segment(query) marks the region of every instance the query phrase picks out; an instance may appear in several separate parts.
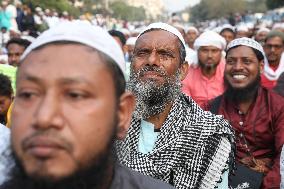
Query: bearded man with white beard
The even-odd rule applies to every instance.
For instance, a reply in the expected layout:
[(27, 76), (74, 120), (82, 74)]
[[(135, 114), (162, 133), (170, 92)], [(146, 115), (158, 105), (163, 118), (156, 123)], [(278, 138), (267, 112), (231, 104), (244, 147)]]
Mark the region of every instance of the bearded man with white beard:
[(132, 60), (130, 78), (127, 88), (136, 96), (136, 108), (132, 118), (131, 125), (126, 138), (122, 141), (117, 142), (117, 151), (120, 162), (128, 167), (144, 174), (164, 181), (179, 189), (198, 188), (227, 188), (229, 164), (234, 160), (233, 147), (233, 135), (230, 124), (223, 119), (208, 112), (204, 112), (191, 98), (184, 95), (181, 91), (181, 81), (186, 77), (188, 65), (185, 59), (186, 54), (184, 40), (179, 32), (173, 27), (164, 23), (153, 23), (140, 33), (137, 39)]

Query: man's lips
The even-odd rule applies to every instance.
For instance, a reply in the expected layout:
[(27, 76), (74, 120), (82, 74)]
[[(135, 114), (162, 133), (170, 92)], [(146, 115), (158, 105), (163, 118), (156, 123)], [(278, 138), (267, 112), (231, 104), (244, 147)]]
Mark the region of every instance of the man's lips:
[(63, 150), (65, 149), (63, 145), (62, 145), (56, 140), (52, 139), (48, 137), (40, 136), (36, 136), (38, 137), (34, 137), (26, 141), (23, 145), (23, 149), (28, 153), (37, 158), (42, 158), (42, 159), (51, 157), (53, 153), (57, 150)]
[(148, 71), (144, 72), (142, 75), (141, 73), (141, 77), (153, 78), (153, 77), (157, 78), (155, 77), (163, 77), (163, 75), (158, 72), (154, 71)]

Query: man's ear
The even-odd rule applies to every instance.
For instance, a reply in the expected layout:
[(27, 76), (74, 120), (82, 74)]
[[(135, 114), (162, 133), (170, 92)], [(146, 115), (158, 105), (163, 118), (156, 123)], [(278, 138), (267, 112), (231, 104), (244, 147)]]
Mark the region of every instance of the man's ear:
[(188, 68), (189, 66), (187, 61), (184, 61), (180, 66), (180, 71), (181, 71), (180, 75), (180, 79), (181, 81), (184, 80), (187, 75), (188, 71)]
[(264, 69), (264, 61), (262, 60), (261, 59), (259, 67), (261, 75), (263, 73)]
[(132, 114), (135, 108), (135, 99), (134, 95), (130, 92), (125, 92), (124, 95), (123, 93), (119, 99), (118, 110), (118, 123), (116, 137), (119, 140), (123, 140), (125, 137), (129, 128), (132, 116)]

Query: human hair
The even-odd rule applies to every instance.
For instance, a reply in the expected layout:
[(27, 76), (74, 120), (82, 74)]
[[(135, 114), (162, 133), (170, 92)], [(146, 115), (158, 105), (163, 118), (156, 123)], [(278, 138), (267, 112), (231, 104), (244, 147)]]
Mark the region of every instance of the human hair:
[(124, 75), (122, 71), (116, 62), (110, 57), (104, 53), (98, 50), (81, 43), (77, 42), (67, 41), (57, 41), (49, 43), (48, 43), (38, 47), (33, 50), (33, 51), (41, 49), (48, 45), (53, 44), (65, 45), (68, 44), (77, 44), (85, 46), (90, 49), (97, 52), (99, 56), (104, 62), (104, 64), (111, 75), (114, 83), (115, 90), (115, 94), (117, 99), (125, 92), (126, 86), (126, 81)]
[(12, 38), (7, 42), (6, 47), (7, 49), (9, 45), (12, 44), (16, 44), (20, 46), (24, 47), (25, 50), (31, 43), (31, 42), (25, 39), (19, 38)]
[(280, 31), (274, 30), (273, 30), (269, 32), (266, 37), (264, 41), (265, 42), (267, 42), (267, 40), (275, 37), (278, 37), (282, 39), (282, 44), (284, 44), (284, 33)]
[(11, 81), (8, 76), (4, 75), (5, 74), (0, 73), (0, 96), (12, 97), (13, 93), (12, 84), (11, 86)]
[(225, 31), (232, 33), (235, 38), (235, 36), (236, 34), (233, 29), (229, 28), (223, 28), (220, 32), (220, 36), (223, 32), (227, 32)]
[[(264, 55), (262, 54), (263, 53), (258, 50), (254, 48), (250, 47), (252, 49), (258, 60), (259, 61), (265, 60), (264, 59)], [(238, 45), (236, 46), (235, 46), (231, 48), (226, 51), (226, 55), (225, 58), (227, 58), (227, 56), (230, 50), (234, 49), (238, 47), (242, 46), (244, 45)]]
[(116, 37), (118, 37), (122, 44), (123, 45), (124, 45), (126, 44), (126, 40), (125, 36), (122, 32), (115, 30), (109, 30), (108, 32), (111, 36)]
[[(177, 36), (179, 42), (178, 47), (180, 60), (180, 64), (183, 64), (185, 62), (186, 52), (185, 46), (183, 44), (179, 39)], [(141, 36), (146, 33), (152, 31), (162, 30), (164, 29), (162, 29), (154, 28), (150, 29), (139, 35)]]

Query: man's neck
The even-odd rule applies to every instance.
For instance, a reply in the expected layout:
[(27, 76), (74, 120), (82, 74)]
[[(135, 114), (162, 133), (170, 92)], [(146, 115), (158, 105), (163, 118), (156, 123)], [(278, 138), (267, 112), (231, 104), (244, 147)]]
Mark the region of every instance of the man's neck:
[(155, 128), (154, 126), (155, 129), (160, 129), (165, 121), (170, 111), (173, 104), (174, 103), (170, 103), (165, 107), (164, 111), (159, 114), (152, 116), (146, 119), (146, 121), (150, 122), (150, 123), (154, 124)]
[(254, 99), (252, 98), (246, 101), (242, 102), (240, 102), (238, 103), (239, 109), (242, 113), (247, 114), (248, 111), (250, 107), (254, 101)]

